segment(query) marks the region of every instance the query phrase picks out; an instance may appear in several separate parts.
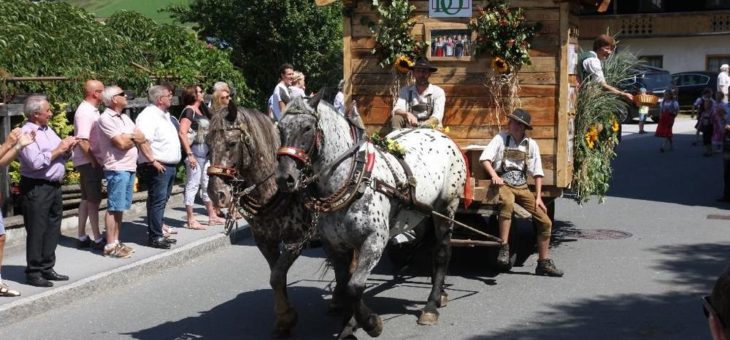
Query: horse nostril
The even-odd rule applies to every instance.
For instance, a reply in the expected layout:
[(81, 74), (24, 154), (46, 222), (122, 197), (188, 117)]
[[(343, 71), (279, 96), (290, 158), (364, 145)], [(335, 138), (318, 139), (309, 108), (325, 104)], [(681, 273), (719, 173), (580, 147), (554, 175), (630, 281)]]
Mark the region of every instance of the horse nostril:
[(225, 194), (223, 192), (219, 192), (217, 193), (218, 197), (218, 200), (221, 204), (225, 202)]
[(294, 189), (296, 185), (296, 181), (294, 177), (290, 175), (286, 178), (286, 184), (288, 188), (288, 189), (292, 190)]

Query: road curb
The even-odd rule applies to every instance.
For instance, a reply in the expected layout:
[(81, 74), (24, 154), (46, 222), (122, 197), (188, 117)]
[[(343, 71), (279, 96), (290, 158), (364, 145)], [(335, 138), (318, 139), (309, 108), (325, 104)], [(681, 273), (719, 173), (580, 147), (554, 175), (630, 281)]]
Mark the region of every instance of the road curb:
[(172, 249), (111, 270), (99, 273), (72, 283), (53, 288), (45, 292), (27, 297), (22, 297), (15, 301), (0, 306), (0, 328), (25, 319), (90, 296), (98, 292), (106, 291), (112, 288), (129, 284), (141, 277), (159, 272), (166, 269), (177, 266), (195, 258), (230, 245), (250, 235), (247, 224), (230, 235), (218, 234), (188, 243)]

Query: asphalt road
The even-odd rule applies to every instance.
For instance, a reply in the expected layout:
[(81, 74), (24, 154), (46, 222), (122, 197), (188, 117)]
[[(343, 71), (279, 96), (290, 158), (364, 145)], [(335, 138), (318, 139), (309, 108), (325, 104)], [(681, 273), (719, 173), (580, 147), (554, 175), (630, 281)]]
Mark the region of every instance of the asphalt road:
[[(730, 221), (716, 218), (730, 215), (729, 206), (714, 202), (721, 192), (721, 157), (703, 158), (701, 148), (691, 146), (691, 122), (679, 120), (674, 130), (688, 133), (676, 135), (675, 151), (659, 153), (660, 141), (651, 134), (636, 135), (636, 125), (624, 125), (624, 139), (618, 149), (613, 186), (605, 203), (588, 202), (581, 207), (567, 197), (557, 200), (552, 256), (566, 275), (559, 279), (534, 276), (535, 256), (509, 274), (495, 274), (485, 265), (489, 252), (457, 249), (448, 279), (450, 304), (442, 310), (438, 326), (420, 327), (415, 322), (429, 290), (428, 272), (414, 268), (394, 276), (387, 260), (377, 267), (366, 292), (368, 305), (383, 316), (385, 327), (382, 339), (709, 339), (700, 301), (730, 257)], [(268, 268), (250, 238), (234, 245), (103, 294), (97, 294), (1, 329), (1, 339), (267, 339), (273, 322), (272, 295), (268, 285)], [(326, 316), (326, 305), (334, 275), (325, 269), (321, 250), (308, 249), (289, 273), (290, 296), (300, 314), (294, 339), (328, 339), (338, 332), (339, 318)], [(359, 339), (370, 338), (360, 330)], [(649, 124), (646, 130), (653, 131), (655, 124)]]

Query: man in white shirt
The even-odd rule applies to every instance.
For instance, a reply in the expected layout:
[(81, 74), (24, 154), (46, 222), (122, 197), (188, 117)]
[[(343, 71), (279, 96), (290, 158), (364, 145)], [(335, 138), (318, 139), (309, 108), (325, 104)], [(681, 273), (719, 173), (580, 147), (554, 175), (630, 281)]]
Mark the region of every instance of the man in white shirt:
[(723, 64), (720, 68), (720, 72), (717, 79), (717, 92), (721, 92), (725, 95), (723, 100), (724, 104), (728, 102), (728, 88), (730, 85), (730, 75), (728, 74), (729, 70), (729, 64)]
[(149, 89), (148, 98), (151, 104), (144, 109), (138, 116), (135, 123), (137, 128), (142, 132), (148, 142), (140, 145), (141, 154), (138, 158), (141, 175), (148, 187), (147, 211), (148, 229), (148, 245), (157, 248), (168, 249), (176, 240), (163, 237), (163, 223), (165, 207), (170, 196), (176, 172), (176, 167), (181, 159), (181, 148), (177, 129), (167, 109), (171, 106), (172, 96), (170, 89), (166, 86), (158, 85)]
[(438, 69), (430, 65), (426, 59), (420, 57), (411, 68), (415, 79), (415, 84), (401, 88), (399, 95), (393, 109), (391, 118), (380, 134), (384, 135), (393, 130), (411, 127), (427, 126), (432, 127), (438, 127), (442, 126), (444, 116), (445, 96), (445, 92), (438, 86), (429, 83), (429, 76)]
[[(500, 237), (503, 242), (498, 254), (497, 263), (502, 270), (510, 270), (508, 238), (511, 225), (511, 221), (515, 202), (526, 209), (531, 214), (539, 232), (537, 239), (538, 261), (535, 274), (556, 277), (562, 277), (564, 273), (557, 268), (549, 257), (549, 245), (551, 234), (552, 223), (547, 213), (547, 209), (541, 198), (543, 172), (538, 144), (532, 139), (525, 136), (525, 130), (532, 129), (530, 113), (521, 109), (515, 109), (509, 116), (508, 131), (500, 133), (493, 138), (482, 153), (479, 160), (491, 178), (492, 184), (499, 188), (499, 197), (502, 204), (499, 214), (499, 220)], [(531, 192), (527, 184), (527, 175), (534, 177), (535, 187), (535, 194)]]
[(294, 74), (294, 69), (291, 64), (285, 63), (279, 67), (280, 77), (280, 81), (276, 86), (273, 92), (271, 109), (273, 114), (273, 120), (279, 121), (286, 106), (291, 100), (289, 89), (292, 83), (292, 78)]

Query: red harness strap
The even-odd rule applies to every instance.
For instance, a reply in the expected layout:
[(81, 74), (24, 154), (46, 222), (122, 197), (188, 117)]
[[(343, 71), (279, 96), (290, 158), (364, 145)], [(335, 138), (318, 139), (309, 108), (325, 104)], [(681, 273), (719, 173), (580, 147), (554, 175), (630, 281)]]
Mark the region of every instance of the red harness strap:
[(305, 164), (309, 164), (310, 160), (308, 155), (306, 151), (302, 149), (288, 146), (281, 146), (277, 151), (277, 156), (289, 156), (299, 160)]
[(230, 167), (225, 167), (218, 165), (210, 165), (208, 168), (207, 174), (210, 176), (216, 176), (229, 178), (234, 179), (238, 171), (234, 168)]

